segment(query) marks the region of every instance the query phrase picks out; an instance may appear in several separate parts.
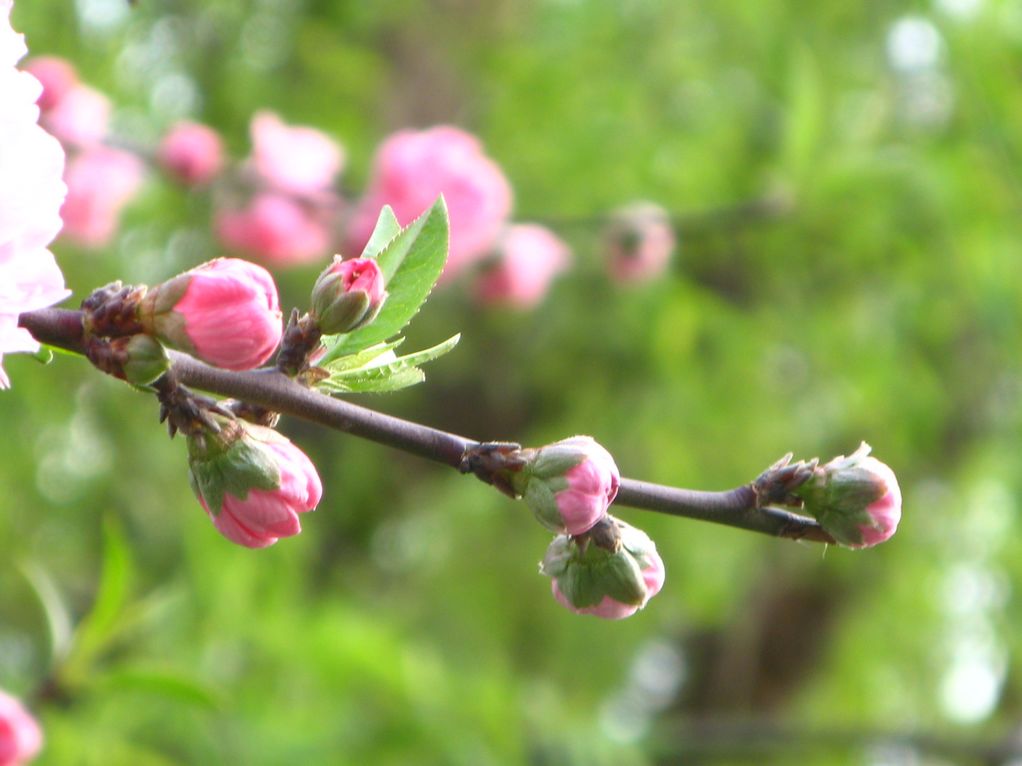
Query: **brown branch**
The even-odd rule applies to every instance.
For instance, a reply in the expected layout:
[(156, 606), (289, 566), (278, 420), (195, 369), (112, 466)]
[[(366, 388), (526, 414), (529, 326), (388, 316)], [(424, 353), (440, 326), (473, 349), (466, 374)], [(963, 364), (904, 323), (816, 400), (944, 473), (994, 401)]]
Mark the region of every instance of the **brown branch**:
[[(466, 452), (479, 446), (481, 442), (388, 415), (308, 389), (278, 371), (269, 369), (240, 372), (232, 372), (210, 366), (184, 353), (170, 352), (175, 378), (182, 384), (208, 392), (236, 399), (325, 426), (457, 468), (461, 466)], [(707, 492), (683, 489), (623, 478), (614, 504), (716, 523), (784, 538), (830, 543), (834, 540), (813, 520), (781, 509), (757, 507), (757, 495), (751, 484), (722, 492)], [(22, 314), (19, 321), (39, 342), (79, 353), (83, 351), (81, 312), (56, 309), (43, 309)]]

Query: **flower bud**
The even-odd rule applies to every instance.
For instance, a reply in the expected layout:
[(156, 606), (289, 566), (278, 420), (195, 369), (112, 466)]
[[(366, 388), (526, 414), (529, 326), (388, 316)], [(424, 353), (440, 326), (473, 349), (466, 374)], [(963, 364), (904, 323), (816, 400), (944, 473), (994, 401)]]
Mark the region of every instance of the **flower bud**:
[(617, 494), (620, 478), (617, 467), (610, 453), (589, 436), (576, 436), (536, 449), (527, 449), (520, 452), (525, 464), (509, 477), (513, 490), (524, 499), (542, 525), (554, 532), (576, 535), (584, 533), (606, 516), (607, 509)]
[(489, 263), (476, 282), (475, 291), (478, 300), (487, 305), (502, 305), (524, 310), (533, 308), (540, 303), (548, 291), (556, 276), (568, 268), (571, 258), (571, 252), (567, 245), (551, 231), (545, 227), (534, 224), (517, 224), (508, 227), (499, 241), (493, 261)]
[(302, 530), (298, 514), (316, 509), (322, 495), (322, 487), (316, 469), (307, 456), (287, 439), (271, 429), (237, 420), (220, 419), (221, 429), (218, 433), (207, 432), (188, 436), (190, 481), (197, 498), (220, 533), (237, 544), (251, 548), (261, 548), (274, 544), (279, 538), (297, 535)]
[(36, 756), (42, 745), (42, 731), (33, 717), (15, 697), (0, 691), (0, 766), (16, 766), (27, 762)]
[(599, 533), (576, 538), (562, 534), (553, 540), (540, 567), (541, 573), (551, 577), (552, 594), (559, 603), (578, 614), (589, 614), (606, 619), (622, 619), (630, 616), (640, 609), (661, 590), (665, 577), (664, 565), (651, 539), (643, 532), (613, 517), (607, 517), (599, 526)]
[(270, 274), (260, 266), (235, 258), (218, 258), (151, 288), (140, 305), (139, 318), (145, 330), (167, 345), (187, 352), (209, 363), (231, 370), (245, 370), (259, 366), (271, 356), (280, 341), (282, 328), (277, 289)]
[(110, 339), (91, 336), (85, 339), (85, 352), (88, 359), (100, 370), (121, 379), (137, 385), (147, 385), (163, 375), (170, 368), (170, 361), (162, 345), (155, 339), (143, 333), (129, 336)]
[(172, 177), (186, 185), (204, 184), (213, 179), (222, 169), (224, 162), (222, 142), (219, 135), (212, 128), (196, 123), (185, 121), (175, 124), (161, 141), (157, 153), (157, 161)]
[(310, 314), (323, 334), (347, 333), (367, 324), (376, 317), (387, 296), (382, 272), (374, 259), (364, 258), (342, 260), (340, 256), (335, 256), (333, 263), (319, 275), (312, 290)]
[(851, 548), (865, 548), (884, 542), (895, 534), (901, 515), (901, 492), (895, 475), (890, 467), (869, 455), (870, 446), (863, 442), (858, 449), (848, 457), (840, 456), (815, 469), (812, 477), (794, 492), (803, 500), (805, 511), (815, 517), (823, 528), (841, 545)]
[(336, 196), (328, 192), (320, 193), (314, 201), (306, 197), (301, 200), (278, 193), (261, 192), (255, 195), (244, 209), (222, 209), (216, 213), (215, 228), (219, 240), (224, 247), (253, 257), (268, 263), (290, 266), (320, 260), (330, 252), (332, 239), (331, 218), (340, 203)]
[(665, 270), (675, 246), (675, 236), (669, 214), (660, 206), (650, 202), (637, 202), (624, 206), (614, 213), (604, 235), (609, 269), (613, 278), (621, 283), (649, 281), (661, 275)]

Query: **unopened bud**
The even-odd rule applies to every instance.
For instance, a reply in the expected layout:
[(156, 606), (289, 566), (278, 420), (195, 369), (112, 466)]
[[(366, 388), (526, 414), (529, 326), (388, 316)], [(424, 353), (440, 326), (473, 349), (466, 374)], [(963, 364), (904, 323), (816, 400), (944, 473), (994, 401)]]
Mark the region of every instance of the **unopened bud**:
[(193, 490), (217, 529), (231, 541), (249, 548), (261, 548), (274, 544), (278, 538), (296, 535), (302, 530), (298, 514), (315, 509), (321, 499), (322, 486), (315, 468), (307, 456), (287, 439), (271, 429), (225, 418), (219, 420), (220, 430), (188, 435), (190, 480)]
[(665, 576), (664, 566), (653, 542), (645, 533), (615, 518), (609, 516), (594, 529), (599, 532), (578, 537), (560, 535), (553, 540), (540, 567), (540, 572), (552, 578), (551, 587), (555, 599), (565, 607), (579, 614), (588, 614), (607, 619), (620, 619), (631, 616), (661, 590)]
[(900, 521), (902, 498), (897, 479), (892, 469), (869, 454), (871, 447), (864, 442), (851, 456), (840, 456), (815, 469), (811, 478), (794, 492), (803, 500), (805, 511), (815, 517), (823, 528), (841, 545), (852, 548), (865, 548), (884, 542), (894, 534)]
[(665, 271), (676, 243), (674, 232), (669, 214), (660, 206), (650, 202), (635, 202), (615, 211), (605, 233), (605, 244), (609, 269), (613, 278), (620, 282), (637, 282), (651, 280), (659, 276)]
[(576, 436), (536, 449), (521, 450), (521, 454), (524, 464), (521, 469), (510, 474), (509, 479), (515, 492), (522, 496), (541, 524), (552, 531), (572, 535), (581, 535), (606, 516), (607, 510), (617, 493), (620, 480), (618, 469), (610, 453), (589, 436)]
[(177, 276), (149, 290), (140, 307), (139, 318), (145, 330), (169, 346), (189, 353), (213, 365), (232, 370), (250, 370), (266, 361), (276, 349), (282, 334), (281, 314), (276, 286), (270, 274), (260, 266), (236, 258), (218, 258)]
[(344, 260), (335, 255), (333, 263), (323, 271), (317, 279), (312, 291), (310, 315), (323, 333), (329, 335), (350, 332), (371, 322), (378, 314), (387, 296), (384, 286), (384, 277), (376, 261), (369, 258), (359, 258)]

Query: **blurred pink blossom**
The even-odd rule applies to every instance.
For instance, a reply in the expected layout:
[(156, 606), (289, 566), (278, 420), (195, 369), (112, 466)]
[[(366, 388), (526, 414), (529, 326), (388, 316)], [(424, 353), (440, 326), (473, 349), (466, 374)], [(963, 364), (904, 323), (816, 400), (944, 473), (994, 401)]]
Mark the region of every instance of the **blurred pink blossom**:
[(214, 178), (224, 166), (224, 155), (222, 143), (219, 134), (210, 127), (193, 122), (183, 121), (174, 125), (161, 141), (157, 153), (157, 159), (161, 167), (177, 180), (187, 185), (205, 184)]
[[(329, 216), (290, 197), (274, 193), (261, 193), (254, 197), (245, 210), (221, 211), (217, 214), (215, 226), (218, 237), (224, 246), (268, 263), (287, 265), (306, 263), (323, 258), (330, 252), (332, 240)], [(332, 197), (329, 204), (337, 203)]]
[(122, 150), (98, 146), (76, 155), (68, 164), (65, 175), (68, 192), (61, 214), (64, 224), (62, 235), (75, 244), (88, 248), (98, 248), (109, 244), (117, 230), (122, 209), (135, 197), (142, 183), (144, 167), (139, 157)]
[(56, 106), (70, 90), (79, 84), (77, 73), (72, 64), (64, 59), (52, 56), (33, 57), (25, 63), (23, 68), (39, 80), (43, 88), (42, 92), (37, 101), (38, 106), (44, 113)]
[(324, 133), (309, 127), (287, 125), (273, 112), (261, 111), (253, 117), (250, 128), (252, 151), (251, 163), (256, 173), (272, 187), (278, 191), (301, 195), (328, 190), (343, 166), (344, 154), (339, 144)]
[[(18, 766), (34, 758), (41, 749), (43, 738), (41, 730), (35, 719), (24, 707), (19, 700), (0, 690), (0, 766)], [(0, 0), (0, 13), (4, 12), (3, 4), (6, 0)]]
[(618, 209), (613, 215), (605, 233), (605, 244), (609, 270), (613, 278), (620, 282), (640, 282), (653, 280), (665, 272), (676, 244), (674, 231), (668, 212), (660, 206), (650, 202), (636, 202)]
[(59, 98), (50, 108), (43, 111), (41, 124), (68, 147), (85, 149), (99, 145), (107, 135), (111, 105), (108, 98), (100, 92), (86, 85), (79, 84), (72, 87)]
[(479, 300), (486, 304), (508, 305), (520, 309), (529, 309), (538, 305), (546, 294), (554, 278), (569, 267), (571, 256), (570, 250), (566, 244), (547, 228), (533, 224), (518, 224), (507, 227), (497, 247), (497, 258), (479, 277), (476, 286), (476, 294)]
[(405, 226), (430, 207), (440, 194), (444, 194), (450, 217), (450, 250), (444, 274), (449, 279), (469, 264), (485, 255), (494, 245), (509, 216), (512, 203), (512, 192), (508, 181), (500, 167), (484, 153), (478, 140), (462, 130), (449, 126), (439, 126), (423, 131), (402, 131), (391, 136), (379, 147), (374, 161), (372, 182), (350, 221), (348, 233), (348, 249), (353, 254), (361, 253), (372, 232), (382, 206), (390, 205), (400, 223)]
[(12, 29), (9, 20), (13, 0), (0, 0), (0, 155), (0, 388), (9, 387), (9, 381), (2, 367), (3, 353), (38, 351), (39, 345), (28, 332), (17, 327), (19, 314), (44, 307), (61, 300), (68, 295), (61, 272), (47, 247), (61, 227), (59, 211), (66, 192), (61, 176), (64, 163), (64, 153), (59, 143), (38, 126), (39, 111), (36, 102), (43, 88), (30, 74), (16, 70), (16, 64), (27, 52), (22, 36)]

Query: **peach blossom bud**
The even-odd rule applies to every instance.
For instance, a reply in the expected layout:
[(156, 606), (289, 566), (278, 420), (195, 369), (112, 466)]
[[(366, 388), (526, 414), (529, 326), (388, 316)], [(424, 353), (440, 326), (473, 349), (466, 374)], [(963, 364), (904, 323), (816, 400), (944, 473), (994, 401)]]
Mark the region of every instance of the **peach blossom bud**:
[(651, 280), (659, 276), (665, 271), (676, 243), (673, 227), (668, 212), (652, 202), (636, 202), (621, 208), (613, 214), (605, 235), (605, 244), (609, 270), (613, 278), (621, 282), (638, 282)]
[(118, 229), (121, 211), (137, 194), (143, 179), (143, 165), (137, 157), (125, 151), (104, 147), (96, 147), (80, 153), (68, 163), (65, 173), (68, 194), (60, 213), (64, 224), (61, 235), (68, 240), (85, 248), (100, 248), (110, 243)]
[(340, 256), (335, 256), (333, 263), (321, 273), (313, 287), (310, 314), (323, 334), (347, 333), (367, 324), (375, 318), (387, 296), (384, 286), (384, 278), (376, 260), (365, 258), (342, 260)]
[(316, 509), (322, 495), (322, 485), (315, 467), (305, 454), (284, 437), (271, 429), (241, 421), (224, 421), (219, 432), (188, 437), (190, 481), (197, 498), (220, 533), (237, 544), (251, 548), (262, 548), (273, 544), (281, 537), (294, 536), (302, 530), (298, 514)]
[(220, 172), (224, 164), (222, 141), (217, 133), (212, 128), (196, 123), (184, 121), (175, 124), (163, 138), (157, 152), (157, 158), (160, 165), (175, 179), (187, 185), (198, 185), (207, 183)]
[(278, 191), (300, 195), (322, 191), (330, 188), (343, 165), (344, 154), (338, 143), (322, 132), (309, 127), (288, 125), (272, 112), (262, 111), (253, 116), (250, 131), (253, 148), (251, 162), (255, 171), (265, 182)]
[(494, 262), (488, 265), (477, 281), (476, 292), (478, 299), (485, 304), (507, 305), (518, 309), (531, 309), (541, 302), (554, 278), (569, 267), (571, 253), (566, 244), (547, 228), (533, 224), (518, 224), (507, 227), (498, 245)]
[(79, 82), (76, 71), (71, 63), (64, 59), (52, 56), (43, 56), (33, 58), (26, 62), (24, 68), (40, 81), (43, 87), (42, 93), (36, 101), (41, 111), (47, 112), (57, 105)]
[(238, 211), (222, 211), (216, 215), (216, 232), (224, 246), (269, 263), (284, 265), (296, 265), (321, 259), (331, 251), (331, 233), (329, 221), (302, 203), (286, 196), (270, 193), (263, 193), (254, 197), (246, 209)]
[(895, 475), (890, 467), (869, 455), (870, 446), (863, 442), (857, 451), (848, 457), (840, 456), (815, 469), (812, 477), (794, 493), (804, 500), (804, 510), (815, 517), (823, 528), (841, 545), (851, 548), (866, 548), (888, 540), (896, 532), (901, 516), (901, 492)]
[(139, 319), (145, 331), (169, 346), (185, 351), (213, 365), (232, 370), (253, 369), (269, 359), (279, 343), (282, 333), (282, 318), (276, 286), (270, 274), (260, 266), (235, 258), (220, 258), (204, 264), (152, 288), (143, 299), (139, 311)]
[(34, 718), (15, 697), (0, 691), (0, 766), (18, 766), (32, 760), (41, 749), (43, 737), (40, 727)]
[(350, 223), (348, 237), (350, 252), (361, 252), (368, 241), (383, 206), (390, 204), (400, 224), (407, 225), (432, 205), (440, 193), (444, 196), (450, 216), (450, 248), (444, 274), (449, 279), (468, 265), (485, 256), (495, 243), (510, 214), (512, 198), (511, 188), (501, 168), (485, 155), (478, 140), (464, 131), (449, 125), (422, 131), (403, 131), (390, 136), (378, 149), (374, 162), (372, 180)]
[(605, 517), (609, 506), (617, 494), (620, 478), (617, 467), (610, 453), (589, 436), (576, 436), (536, 449), (521, 450), (524, 466), (510, 475), (511, 486), (517, 494), (522, 496), (540, 523), (551, 531), (575, 535), (584, 533)]
[(633, 615), (661, 590), (665, 579), (664, 565), (653, 542), (644, 532), (612, 517), (607, 517), (601, 524), (600, 535), (575, 538), (563, 534), (553, 540), (541, 565), (541, 573), (551, 577), (551, 591), (558, 602), (576, 614), (587, 614), (607, 619), (622, 619)]

